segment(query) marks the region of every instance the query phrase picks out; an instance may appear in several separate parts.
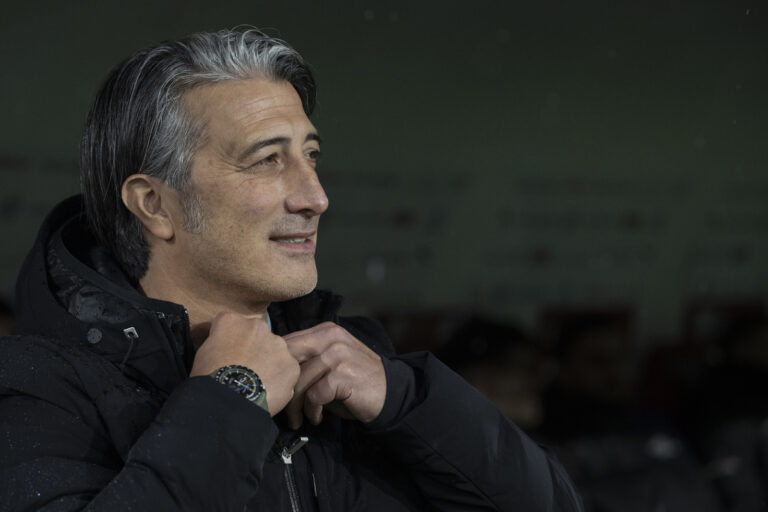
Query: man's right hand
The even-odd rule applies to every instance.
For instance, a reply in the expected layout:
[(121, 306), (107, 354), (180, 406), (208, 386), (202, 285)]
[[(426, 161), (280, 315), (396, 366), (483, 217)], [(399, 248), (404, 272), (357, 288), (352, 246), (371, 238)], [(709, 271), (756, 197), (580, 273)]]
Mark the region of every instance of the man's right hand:
[(300, 374), (299, 364), (289, 352), (285, 341), (280, 337), (271, 333), (266, 320), (247, 318), (235, 313), (220, 313), (213, 319), (208, 337), (199, 348), (194, 359), (190, 377), (208, 375), (226, 365), (242, 365), (252, 370), (258, 374), (267, 392), (268, 411), (273, 416), (280, 412), (292, 398), (295, 386)]

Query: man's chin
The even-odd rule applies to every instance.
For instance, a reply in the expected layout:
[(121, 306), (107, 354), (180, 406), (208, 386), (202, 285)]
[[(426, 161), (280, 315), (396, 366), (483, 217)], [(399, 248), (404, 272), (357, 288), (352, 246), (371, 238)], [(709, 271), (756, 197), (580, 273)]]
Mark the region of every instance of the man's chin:
[(271, 295), (271, 302), (280, 302), (302, 297), (312, 292), (317, 287), (317, 277), (315, 274), (311, 279), (308, 275), (306, 280), (300, 280), (289, 283), (281, 282)]

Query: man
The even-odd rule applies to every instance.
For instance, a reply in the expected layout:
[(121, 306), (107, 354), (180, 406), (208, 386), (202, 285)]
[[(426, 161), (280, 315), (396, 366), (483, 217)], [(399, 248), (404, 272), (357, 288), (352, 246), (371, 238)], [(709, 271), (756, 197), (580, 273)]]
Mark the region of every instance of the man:
[(47, 218), (21, 273), (17, 287), (18, 334), (0, 342), (0, 442), (2, 471), (0, 508), (62, 510), (358, 510), (576, 510), (579, 502), (562, 468), (496, 411), (489, 402), (429, 354), (396, 355), (381, 328), (367, 319), (338, 317), (339, 296), (314, 290), (317, 277), (314, 259), (319, 217), (329, 205), (315, 171), (321, 142), (309, 119), (315, 100), (315, 83), (301, 57), (284, 43), (254, 30), (196, 35), (136, 53), (110, 73), (89, 114), (82, 150), (82, 196), (65, 201)]

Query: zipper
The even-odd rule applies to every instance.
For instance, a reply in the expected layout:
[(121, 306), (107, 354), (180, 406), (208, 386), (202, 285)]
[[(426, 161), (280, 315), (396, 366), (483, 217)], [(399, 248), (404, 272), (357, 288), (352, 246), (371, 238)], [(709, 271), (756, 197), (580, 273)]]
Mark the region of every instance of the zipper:
[(281, 456), (285, 466), (284, 476), (285, 476), (292, 512), (301, 512), (300, 504), (293, 467), (292, 456), (308, 442), (309, 438), (306, 436), (300, 436), (293, 441), (289, 446), (285, 446), (281, 452)]

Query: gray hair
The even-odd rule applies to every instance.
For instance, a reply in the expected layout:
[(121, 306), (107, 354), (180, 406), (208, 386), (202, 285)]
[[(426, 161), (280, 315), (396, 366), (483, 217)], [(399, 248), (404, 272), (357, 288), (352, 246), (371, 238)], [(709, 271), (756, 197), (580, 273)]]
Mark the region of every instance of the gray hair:
[(316, 87), (313, 75), (301, 56), (284, 42), (253, 28), (224, 31), (192, 34), (181, 39), (138, 51), (112, 70), (98, 92), (87, 118), (81, 149), (81, 185), (89, 226), (99, 242), (112, 252), (134, 286), (146, 272), (149, 258), (149, 249), (140, 221), (122, 204), (121, 191), (124, 180), (134, 173), (141, 173), (156, 177), (180, 192), (185, 214), (185, 229), (198, 232), (202, 227), (202, 213), (195, 192), (188, 186), (190, 171), (196, 150), (201, 144), (205, 127), (185, 111), (182, 98), (192, 88), (221, 81), (257, 78), (289, 82), (297, 92), (307, 115), (311, 115), (315, 105)]

